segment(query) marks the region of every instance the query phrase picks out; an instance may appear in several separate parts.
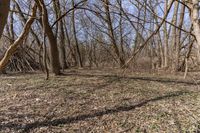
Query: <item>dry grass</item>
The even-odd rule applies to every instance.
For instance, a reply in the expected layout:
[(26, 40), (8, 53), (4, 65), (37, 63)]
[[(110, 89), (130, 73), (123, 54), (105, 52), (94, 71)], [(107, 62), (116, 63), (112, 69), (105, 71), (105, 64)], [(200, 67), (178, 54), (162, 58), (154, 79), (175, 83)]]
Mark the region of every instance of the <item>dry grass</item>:
[(0, 77), (0, 132), (10, 133), (13, 132), (53, 133), (57, 132), (61, 133), (70, 132), (112, 132), (116, 133), (133, 132), (164, 132), (173, 133), (191, 131), (191, 132), (197, 130), (200, 122), (200, 99), (199, 90), (196, 83), (189, 78), (187, 80), (183, 80), (180, 74), (173, 76), (166, 74), (135, 73), (124, 76), (117, 76), (117, 71), (109, 70), (66, 70), (66, 75), (52, 78), (48, 81), (44, 81), (44, 74), (28, 74), (24, 75), (18, 74), (13, 74)]

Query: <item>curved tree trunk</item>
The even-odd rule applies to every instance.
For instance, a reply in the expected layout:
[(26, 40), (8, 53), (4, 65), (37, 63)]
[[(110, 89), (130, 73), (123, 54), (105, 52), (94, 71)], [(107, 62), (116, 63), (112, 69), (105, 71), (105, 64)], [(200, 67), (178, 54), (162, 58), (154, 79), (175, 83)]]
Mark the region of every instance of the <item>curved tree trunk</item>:
[(0, 0), (0, 38), (1, 38), (4, 28), (5, 24), (6, 24), (9, 11), (10, 4), (10, 0)]

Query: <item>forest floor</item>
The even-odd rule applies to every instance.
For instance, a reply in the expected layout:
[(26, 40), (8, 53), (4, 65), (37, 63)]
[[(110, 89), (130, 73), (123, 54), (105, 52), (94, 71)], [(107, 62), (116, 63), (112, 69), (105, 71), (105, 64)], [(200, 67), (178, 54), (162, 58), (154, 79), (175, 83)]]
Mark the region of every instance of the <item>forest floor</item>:
[(47, 82), (45, 79), (45, 75), (40, 73), (28, 74), (18, 74), (0, 75), (0, 132), (3, 133), (19, 132), (44, 133), (69, 133), (73, 132), (84, 133), (93, 132), (106, 133), (110, 132), (115, 133), (124, 133), (128, 132), (132, 133), (137, 132), (144, 132), (153, 133), (157, 132), (161, 133), (163, 132), (168, 133), (187, 132), (197, 131), (200, 126), (200, 80), (198, 80), (200, 73), (189, 73), (191, 76), (186, 79), (182, 78), (183, 73), (179, 73), (174, 76), (170, 74), (154, 74), (147, 72), (144, 73), (140, 72), (131, 72), (123, 76), (119, 76), (116, 70), (66, 70), (65, 75), (61, 76), (52, 77)]

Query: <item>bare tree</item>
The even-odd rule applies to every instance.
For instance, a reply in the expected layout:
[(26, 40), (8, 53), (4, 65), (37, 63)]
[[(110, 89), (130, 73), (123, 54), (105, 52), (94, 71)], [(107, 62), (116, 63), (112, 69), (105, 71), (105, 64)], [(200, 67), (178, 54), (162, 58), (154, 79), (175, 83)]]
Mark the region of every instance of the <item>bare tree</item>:
[(49, 23), (48, 15), (47, 10), (45, 4), (43, 0), (35, 0), (39, 9), (42, 14), (42, 22), (41, 20), (44, 29), (49, 41), (50, 47), (50, 56), (52, 71), (55, 75), (57, 75), (61, 74), (60, 72), (60, 68), (59, 55), (58, 50), (56, 37), (55, 37), (51, 27)]
[(125, 63), (124, 59), (122, 58), (124, 57), (122, 57), (120, 52), (115, 38), (114, 31), (112, 24), (112, 22), (110, 14), (110, 10), (109, 6), (110, 6), (109, 0), (104, 0), (104, 5), (103, 3), (104, 7), (106, 16), (106, 22), (108, 27), (109, 37), (113, 46), (115, 52), (119, 60), (121, 68), (122, 67), (123, 67)]

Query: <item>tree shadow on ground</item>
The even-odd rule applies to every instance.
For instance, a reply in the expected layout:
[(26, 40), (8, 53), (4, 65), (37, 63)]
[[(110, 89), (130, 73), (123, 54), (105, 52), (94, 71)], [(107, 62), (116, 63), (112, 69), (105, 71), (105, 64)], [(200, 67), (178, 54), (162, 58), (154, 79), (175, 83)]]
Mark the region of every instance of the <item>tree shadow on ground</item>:
[(28, 132), (34, 129), (44, 127), (52, 126), (56, 126), (64, 124), (69, 124), (76, 123), (80, 121), (87, 121), (88, 119), (92, 119), (101, 116), (108, 115), (116, 113), (131, 111), (137, 108), (144, 106), (149, 103), (151, 102), (155, 102), (161, 100), (167, 99), (169, 98), (176, 97), (187, 94), (191, 93), (193, 92), (187, 91), (178, 91), (171, 93), (153, 98), (142, 101), (136, 104), (125, 105), (121, 105), (108, 109), (106, 108), (102, 110), (94, 111), (96, 112), (80, 115), (79, 115), (71, 117), (57, 119), (51, 120), (38, 121), (24, 125), (12, 123), (5, 124), (1, 124), (0, 127), (0, 131), (7, 128), (16, 130), (24, 132)]
[(68, 74), (64, 74), (64, 76), (73, 76), (88, 77), (95, 77), (110, 78), (114, 78), (118, 80), (123, 79), (131, 80), (135, 80), (150, 81), (164, 83), (182, 84), (189, 85), (200, 85), (200, 82), (189, 81), (177, 79), (164, 78), (150, 77), (133, 76), (126, 76), (114, 75), (108, 74), (110, 75), (96, 74), (83, 74), (75, 73), (77, 74), (70, 73)]
[[(77, 84), (73, 83), (69, 84), (69, 83), (59, 85), (59, 88), (74, 87), (81, 87), (85, 86), (89, 88), (94, 88), (91, 90), (89, 89), (88, 91), (93, 91), (105, 88), (110, 85), (112, 85), (112, 84), (117, 82), (121, 80), (122, 79), (116, 76), (112, 76), (110, 77), (100, 77), (105, 79), (105, 83), (104, 81), (103, 83), (98, 85), (98, 86), (94, 84), (90, 83), (81, 83)], [(45, 86), (45, 84), (41, 85), (40, 84), (38, 85), (30, 86), (23, 88), (17, 88), (16, 92), (17, 91), (24, 91), (39, 90), (46, 90), (54, 88), (51, 86)], [(84, 76), (91, 77), (95, 77), (94, 75), (88, 76), (90, 75), (77, 75), (76, 73), (76, 76), (80, 76), (80, 77)], [(64, 82), (64, 81), (65, 80), (61, 81)]]
[[(67, 77), (68, 76), (82, 77), (91, 78), (95, 77), (102, 78), (107, 81), (104, 82), (104, 83), (97, 86), (89, 83), (83, 84), (66, 84), (59, 86), (62, 87), (78, 87), (85, 86), (92, 87), (95, 88), (89, 91), (93, 91), (105, 88), (106, 87), (121, 80), (129, 80), (140, 81), (157, 82), (167, 84), (173, 84), (192, 85), (196, 86), (200, 85), (200, 82), (189, 81), (166, 78), (154, 77), (150, 77), (132, 76), (123, 76), (108, 74), (107, 75), (101, 74), (90, 74), (72, 73), (66, 73), (68, 74), (64, 74), (61, 76), (57, 76), (58, 78), (62, 78), (63, 76)], [(18, 89), (17, 91), (24, 91), (35, 90), (36, 88), (41, 90), (46, 90), (53, 87), (49, 86), (51, 87), (46, 87), (39, 85), (38, 86), (34, 86), (25, 88)], [(64, 83), (64, 80), (63, 81)]]

